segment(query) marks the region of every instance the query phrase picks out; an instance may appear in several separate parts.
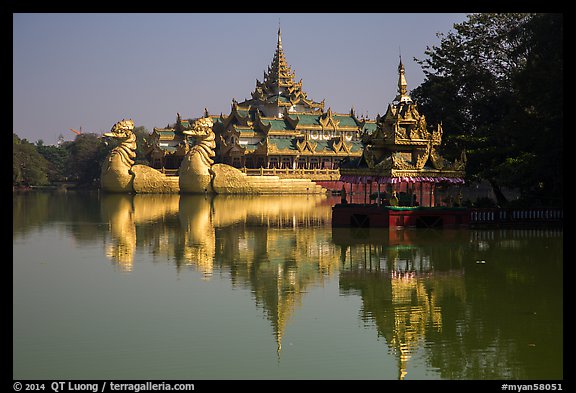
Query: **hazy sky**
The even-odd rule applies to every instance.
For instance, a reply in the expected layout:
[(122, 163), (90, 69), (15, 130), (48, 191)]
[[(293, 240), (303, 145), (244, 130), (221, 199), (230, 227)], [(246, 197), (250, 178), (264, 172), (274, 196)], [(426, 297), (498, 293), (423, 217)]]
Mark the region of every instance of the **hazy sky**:
[(119, 120), (131, 117), (137, 126), (143, 126), (150, 130), (175, 122), (177, 111), (185, 118), (200, 117), (206, 107), (211, 114), (229, 113), (233, 97), (240, 102), (248, 98), (272, 60), (276, 46), (278, 23), (281, 27), (284, 52), (298, 82), (302, 78), (304, 91), (315, 101), (325, 100), (325, 109), (347, 113), (353, 106), (357, 114), (372, 117), (383, 113), (396, 94), (399, 51), (402, 55), (409, 91), (417, 86), (425, 79), (421, 68), (413, 59), (425, 59), (424, 50), (441, 42), (435, 34), (453, 32), (453, 24), (466, 20), (466, 14), (432, 13), (365, 14), (361, 13), (192, 13), (79, 13), (15, 13), (13, 17), (13, 132), (33, 143), (42, 138), (45, 144), (55, 144), (60, 133), (67, 141), (75, 138), (70, 128), (99, 133), (107, 131)]

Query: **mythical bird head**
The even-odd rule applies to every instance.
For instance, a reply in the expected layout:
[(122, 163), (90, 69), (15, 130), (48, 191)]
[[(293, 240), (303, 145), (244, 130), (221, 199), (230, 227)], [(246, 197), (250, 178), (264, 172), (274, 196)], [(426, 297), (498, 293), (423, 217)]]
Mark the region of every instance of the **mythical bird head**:
[(113, 126), (109, 132), (102, 134), (106, 137), (115, 138), (123, 140), (128, 138), (132, 136), (134, 127), (134, 123), (132, 119), (124, 119), (118, 122)]
[(212, 134), (213, 120), (209, 117), (203, 117), (196, 120), (193, 124), (192, 129), (185, 130), (182, 132), (186, 135), (198, 138), (206, 138)]

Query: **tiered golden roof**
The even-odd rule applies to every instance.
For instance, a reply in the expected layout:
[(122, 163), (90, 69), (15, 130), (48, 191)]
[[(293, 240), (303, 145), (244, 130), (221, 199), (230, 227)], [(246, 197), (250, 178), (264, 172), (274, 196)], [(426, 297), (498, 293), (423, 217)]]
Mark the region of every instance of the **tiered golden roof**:
[(316, 102), (307, 98), (307, 94), (302, 89), (302, 79), (298, 82), (294, 81), (294, 73), (286, 60), (282, 46), (281, 31), (279, 27), (278, 34), (277, 47), (271, 64), (265, 72), (263, 82), (256, 80), (256, 87), (252, 94), (252, 99), (242, 102), (239, 106), (246, 106), (248, 105), (260, 107), (268, 104), (274, 104), (279, 108), (285, 107), (290, 108), (298, 104), (305, 111), (322, 111), (324, 108), (324, 100), (321, 102)]
[(308, 98), (302, 87), (302, 80), (296, 82), (294, 72), (288, 64), (283, 48), (281, 32), (279, 28), (276, 49), (272, 62), (264, 73), (263, 82), (257, 80), (255, 89), (251, 94), (251, 98), (240, 102), (233, 100), (230, 115), (213, 116), (217, 146), (218, 161), (234, 166), (256, 169), (261, 168), (314, 169), (335, 169), (343, 159), (360, 158), (362, 151), (360, 136), (364, 131), (375, 129), (375, 122), (364, 119), (358, 119), (353, 110), (346, 114), (333, 112), (330, 107), (325, 111), (324, 100), (318, 102)]
[(154, 127), (152, 132), (144, 142), (144, 153), (153, 168), (160, 169), (171, 169), (175, 170), (179, 168), (180, 162), (189, 150), (189, 145), (183, 131), (190, 128), (190, 121), (182, 119), (180, 113), (177, 113), (176, 123), (172, 125), (168, 125), (164, 128)]
[(404, 66), (401, 59), (398, 68), (398, 93), (392, 103), (388, 105), (386, 113), (376, 118), (376, 129), (372, 132), (364, 133), (362, 140), (364, 147), (362, 158), (356, 165), (341, 169), (342, 181), (353, 181), (355, 177), (362, 177), (371, 176), (373, 181), (384, 183), (390, 183), (393, 178), (405, 178), (417, 181), (442, 181), (458, 183), (463, 182), (466, 159), (464, 150), (459, 158), (452, 163), (442, 157), (439, 152), (443, 133), (442, 125), (438, 124), (431, 133), (428, 129), (425, 116), (419, 112), (417, 105), (408, 94)]

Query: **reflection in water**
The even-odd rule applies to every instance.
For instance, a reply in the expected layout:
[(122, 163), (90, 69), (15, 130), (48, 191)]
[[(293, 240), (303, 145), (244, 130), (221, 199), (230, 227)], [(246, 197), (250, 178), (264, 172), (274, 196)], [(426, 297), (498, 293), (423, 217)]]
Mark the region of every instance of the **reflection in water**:
[[(439, 301), (439, 290), (446, 289), (443, 285), (433, 285), (442, 282), (448, 282), (451, 292), (462, 301), (464, 296), (462, 276), (462, 249), (463, 243), (451, 249), (451, 254), (441, 254), (442, 261), (437, 261), (436, 257), (439, 253), (434, 250), (436, 243), (435, 232), (413, 232), (382, 229), (369, 231), (365, 230), (339, 228), (334, 230), (334, 241), (340, 244), (344, 256), (340, 276), (340, 288), (346, 294), (357, 293), (363, 298), (363, 307), (361, 317), (364, 322), (374, 321), (379, 336), (384, 337), (389, 349), (398, 359), (398, 379), (404, 379), (407, 374), (407, 365), (412, 356), (423, 344), (428, 334), (441, 334), (443, 325), (442, 308)], [(461, 232), (444, 232), (443, 241), (465, 233)], [(413, 243), (415, 237), (419, 237), (419, 247)]]
[[(341, 246), (343, 258), (340, 275), (340, 289), (347, 294), (358, 293), (362, 298), (361, 319), (376, 324), (378, 335), (384, 337), (390, 350), (398, 358), (398, 379), (407, 376), (408, 362), (413, 354), (422, 348), (427, 350), (429, 363), (447, 379), (497, 379), (562, 378), (562, 230), (547, 229), (513, 230), (430, 231), (408, 230), (360, 230), (335, 229), (333, 240)], [(545, 335), (539, 330), (545, 325)]]
[[(217, 265), (219, 273), (229, 272), (233, 286), (251, 289), (257, 304), (263, 308), (272, 325), (277, 343), (277, 348), (280, 353), (282, 336), (287, 322), (301, 302), (307, 286), (321, 282), (323, 275), (332, 271), (331, 266), (339, 263), (333, 248), (329, 247), (326, 231), (314, 231), (315, 227), (329, 224), (331, 209), (324, 196), (294, 196), (289, 198), (276, 196), (242, 197), (217, 196), (212, 199), (198, 200), (196, 196), (181, 196), (180, 220), (186, 224), (188, 238), (204, 249), (210, 248), (211, 254), (201, 253), (207, 259), (196, 258), (196, 267), (206, 274), (212, 271), (213, 263)], [(198, 217), (198, 204), (203, 212), (208, 203), (211, 211), (202, 213), (202, 217), (210, 217), (209, 221)]]
[[(100, 202), (101, 214), (104, 220), (109, 223), (109, 231), (112, 238), (111, 244), (107, 245), (106, 250), (107, 257), (116, 262), (122, 271), (132, 271), (134, 255), (137, 246), (136, 225), (161, 221), (164, 217), (177, 214), (179, 209), (178, 202), (178, 195), (166, 194), (139, 194), (135, 195), (119, 194), (102, 194)], [(166, 243), (161, 232), (157, 233), (160, 243)]]
[(109, 222), (109, 228), (112, 241), (106, 248), (106, 256), (118, 264), (122, 271), (132, 271), (134, 254), (136, 246), (136, 231), (132, 203), (132, 197), (128, 195), (115, 194), (113, 195), (106, 195), (102, 198), (101, 203), (102, 216)]
[[(291, 317), (301, 305), (306, 291), (338, 273), (341, 293), (348, 295), (359, 294), (362, 299), (361, 319), (369, 326), (372, 322), (398, 362), (398, 379), (406, 378), (411, 357), (423, 348), (440, 348), (439, 353), (446, 353), (445, 342), (467, 344), (465, 337), (475, 337), (484, 343), (468, 352), (466, 364), (453, 361), (463, 355), (457, 352), (446, 358), (432, 354), (429, 361), (449, 378), (521, 378), (524, 374), (510, 365), (517, 349), (511, 348), (500, 325), (506, 321), (486, 323), (473, 317), (479, 304), (484, 313), (501, 309), (502, 299), (495, 295), (505, 288), (523, 293), (527, 289), (515, 287), (516, 283), (532, 285), (535, 291), (544, 290), (535, 279), (524, 272), (526, 261), (538, 255), (533, 238), (561, 242), (561, 230), (500, 230), (488, 231), (446, 230), (440, 231), (330, 228), (330, 203), (322, 196), (273, 197), (242, 197), (190, 195), (132, 195), (102, 196), (102, 212), (109, 224), (113, 243), (108, 246), (107, 255), (126, 271), (131, 271), (136, 245), (149, 245), (153, 254), (174, 260), (177, 267), (188, 266), (203, 273), (206, 280), (215, 272), (229, 275), (232, 286), (250, 289), (257, 305), (261, 307), (272, 326), (279, 354), (282, 347), (282, 337)], [(539, 277), (545, 277), (561, 268), (561, 255), (550, 255), (551, 251), (559, 249), (552, 244), (546, 247), (545, 258), (554, 260)], [(531, 304), (506, 295), (511, 310), (538, 308), (538, 298)], [(504, 360), (498, 352), (503, 350), (513, 351)], [(551, 314), (555, 308), (543, 307), (542, 314)], [(518, 331), (511, 329), (511, 339)], [(549, 317), (558, 320), (559, 313)]]
[(182, 251), (178, 253), (181, 257), (179, 263), (183, 263), (187, 266), (192, 266), (204, 274), (204, 278), (207, 279), (212, 275), (215, 250), (215, 230), (213, 221), (212, 198), (200, 195), (181, 195), (179, 203), (179, 211), (178, 215), (179, 219), (181, 232), (179, 236), (182, 239), (180, 243)]
[[(143, 252), (153, 256), (154, 262), (168, 261), (178, 269), (190, 268), (202, 273), (206, 281), (218, 276), (229, 280), (234, 288), (250, 289), (255, 302), (270, 322), (278, 353), (282, 351), (282, 337), (310, 291), (332, 280), (338, 280), (340, 295), (360, 297), (359, 320), (385, 342), (385, 350), (396, 359), (396, 378), (411, 378), (413, 366), (424, 359), (427, 369), (445, 379), (562, 379), (562, 230), (543, 229), (529, 230), (406, 230), (330, 228), (331, 202), (322, 196), (260, 197), (241, 197), (190, 195), (104, 195), (99, 196), (99, 214), (92, 213), (86, 204), (97, 205), (98, 198), (73, 198), (69, 195), (58, 196), (69, 199), (55, 201), (45, 195), (14, 198), (14, 233), (23, 236), (31, 228), (53, 222), (67, 222), (74, 236), (85, 242), (90, 239), (104, 242), (106, 255), (123, 273), (138, 270), (138, 256)], [(96, 222), (96, 226), (80, 225), (81, 222)]]
[[(317, 195), (284, 197), (276, 196), (242, 197), (191, 195), (103, 195), (101, 201), (102, 216), (109, 222), (113, 243), (107, 247), (107, 256), (120, 266), (122, 271), (131, 271), (137, 242), (137, 226), (153, 225), (157, 222), (177, 215), (180, 226), (157, 226), (153, 252), (175, 257), (177, 266), (191, 266), (203, 273), (205, 279), (210, 279), (216, 262), (220, 272), (230, 271), (233, 285), (250, 288), (255, 297), (257, 304), (262, 306), (272, 324), (279, 352), (281, 348), (281, 339), (286, 323), (299, 304), (308, 284), (320, 283), (323, 275), (332, 273), (339, 262), (334, 248), (328, 245), (327, 232), (315, 232), (313, 227), (330, 225), (331, 207), (326, 197)], [(278, 228), (270, 232), (268, 228)]]

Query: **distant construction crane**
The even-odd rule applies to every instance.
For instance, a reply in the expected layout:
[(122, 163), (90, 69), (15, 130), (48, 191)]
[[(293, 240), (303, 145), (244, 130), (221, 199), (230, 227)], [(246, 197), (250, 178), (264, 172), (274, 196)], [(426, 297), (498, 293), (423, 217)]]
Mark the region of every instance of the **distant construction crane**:
[(82, 133), (82, 128), (81, 126), (79, 131), (71, 128), (72, 129), (68, 129), (71, 131), (77, 134), (77, 135), (81, 135)]

